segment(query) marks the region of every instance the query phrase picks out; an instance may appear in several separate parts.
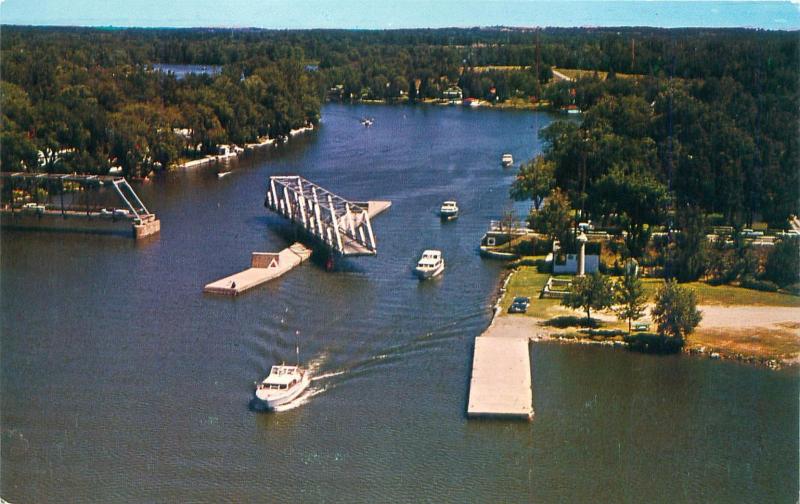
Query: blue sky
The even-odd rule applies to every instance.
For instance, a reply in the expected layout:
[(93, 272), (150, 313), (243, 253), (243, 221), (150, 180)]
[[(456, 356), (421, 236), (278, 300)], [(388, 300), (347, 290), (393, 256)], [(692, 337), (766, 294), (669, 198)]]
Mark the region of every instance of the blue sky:
[(98, 26), (187, 27), (336, 28), (383, 29), (391, 28), (469, 26), (573, 26), (746, 27), (800, 30), (800, 11), (798, 1), (716, 2), (685, 0), (681, 1), (533, 0), (440, 0), (436, 1), (408, 0), (401, 1), (377, 0), (370, 2), (361, 0), (0, 0), (0, 23), (9, 24)]

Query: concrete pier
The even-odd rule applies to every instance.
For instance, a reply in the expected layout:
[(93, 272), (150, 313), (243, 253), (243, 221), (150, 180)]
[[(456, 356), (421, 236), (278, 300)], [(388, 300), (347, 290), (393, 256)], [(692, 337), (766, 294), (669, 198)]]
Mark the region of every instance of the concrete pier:
[(133, 225), (134, 235), (135, 239), (140, 239), (160, 233), (160, 221), (152, 214), (147, 218), (143, 218), (140, 223), (136, 223)]
[(473, 418), (482, 417), (532, 419), (533, 415), (529, 343), (528, 338), (506, 337), (497, 334), (491, 326), (484, 334), (476, 338), (474, 353), (467, 412), (468, 417)]
[(131, 236), (137, 240), (160, 233), (160, 222), (153, 213), (144, 216), (138, 221), (131, 216), (104, 215), (98, 212), (85, 212), (69, 210), (62, 211), (49, 209), (33, 212), (18, 210), (11, 212), (8, 208), (0, 209), (0, 225), (12, 229), (89, 233), (96, 234), (108, 234), (124, 236)]
[(251, 268), (208, 284), (204, 288), (204, 292), (208, 293), (235, 296), (247, 290), (283, 275), (306, 260), (311, 256), (311, 250), (299, 243), (294, 244), (278, 253), (267, 253), (253, 252), (251, 260)]

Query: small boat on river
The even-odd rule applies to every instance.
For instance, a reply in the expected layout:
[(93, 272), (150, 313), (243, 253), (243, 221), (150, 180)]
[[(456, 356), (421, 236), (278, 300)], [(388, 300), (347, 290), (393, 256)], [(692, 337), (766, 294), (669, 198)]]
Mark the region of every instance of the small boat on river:
[(501, 160), (503, 167), (510, 167), (514, 163), (512, 154), (508, 153), (504, 153), (506, 154), (503, 154)]
[(298, 397), (301, 393), (307, 389), (310, 384), (311, 379), (308, 370), (303, 368), (298, 365), (282, 365), (273, 365), (269, 374), (262, 382), (257, 384), (255, 394), (256, 398), (269, 409), (289, 403)]
[(445, 265), (441, 251), (437, 250), (425, 250), (422, 255), (417, 265), (414, 270), (416, 275), (422, 280), (435, 277), (443, 272)]
[(459, 214), (459, 209), (457, 205), (456, 201), (444, 201), (440, 209), (440, 216), (442, 220), (449, 220), (456, 219)]

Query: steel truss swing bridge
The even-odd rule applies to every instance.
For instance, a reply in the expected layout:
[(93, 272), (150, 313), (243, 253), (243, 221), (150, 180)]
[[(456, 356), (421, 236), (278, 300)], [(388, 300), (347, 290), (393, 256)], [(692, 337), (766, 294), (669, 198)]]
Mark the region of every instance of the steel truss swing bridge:
[(297, 175), (270, 177), (265, 203), (265, 207), (275, 212), (301, 228), (309, 235), (333, 253), (343, 256), (373, 256), (377, 254), (376, 241), (371, 222), (371, 218), (386, 210), (392, 204), (388, 201), (353, 202), (337, 195), (322, 187)]

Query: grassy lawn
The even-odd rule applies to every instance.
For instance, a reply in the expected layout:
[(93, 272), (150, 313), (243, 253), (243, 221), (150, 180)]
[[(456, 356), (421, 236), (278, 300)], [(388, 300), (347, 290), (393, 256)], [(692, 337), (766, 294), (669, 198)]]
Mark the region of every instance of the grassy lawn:
[[(699, 305), (740, 305), (800, 307), (800, 297), (785, 293), (765, 292), (728, 285), (712, 286), (703, 282), (689, 282), (682, 285), (692, 289), (697, 293)], [(539, 273), (535, 266), (522, 266), (514, 274), (508, 284), (506, 293), (501, 301), (502, 308), (506, 311), (514, 296), (526, 296), (531, 298), (531, 305), (528, 311), (528, 315), (540, 318), (549, 318), (553, 316), (563, 315), (563, 309), (559, 309), (559, 299), (539, 299), (540, 294), (550, 275), (546, 273)], [(651, 302), (656, 291), (661, 285), (664, 280), (647, 278), (643, 280), (645, 289)], [(556, 278), (570, 278), (570, 276), (557, 275)]]
[[(546, 325), (563, 338), (600, 341), (620, 341), (624, 339), (619, 332), (627, 332), (627, 322), (617, 320), (611, 312), (591, 313), (594, 322), (593, 331), (583, 326), (585, 313), (561, 307), (559, 299), (540, 299), (539, 295), (551, 274), (538, 272), (536, 266), (521, 266), (514, 273), (501, 300), (502, 316), (520, 317), (524, 316), (547, 320)], [(716, 351), (724, 356), (733, 357), (741, 356), (762, 361), (772, 359), (796, 359), (800, 354), (799, 323), (787, 323), (769, 327), (725, 328), (699, 328), (687, 338), (686, 349), (697, 349), (704, 347), (706, 352)], [(779, 293), (764, 292), (732, 286), (712, 286), (699, 281), (685, 284), (696, 291), (700, 305), (743, 305), (785, 307), (800, 307), (800, 297)], [(532, 299), (526, 314), (507, 314), (507, 310), (515, 296), (526, 296)], [(651, 302), (654, 294), (663, 281), (659, 279), (644, 279), (644, 285)], [(652, 324), (648, 312), (640, 322)], [(570, 278), (560, 275), (555, 278)]]
[(488, 65), (484, 66), (476, 66), (472, 67), (472, 70), (477, 73), (481, 73), (489, 71), (499, 71), (503, 72), (518, 71), (526, 70), (530, 68), (529, 66), (500, 65)]
[[(583, 77), (591, 77), (596, 73), (601, 80), (605, 80), (607, 76), (608, 72), (601, 71), (574, 69), (554, 68), (553, 69), (573, 79), (577, 79)], [(644, 76), (637, 74), (631, 74), (617, 73), (617, 78), (639, 78)]]
[[(535, 266), (521, 266), (513, 275), (507, 286), (506, 292), (501, 300), (502, 313), (507, 315), (507, 310), (511, 303), (514, 297), (521, 296), (530, 297), (531, 303), (526, 314), (528, 316), (539, 318), (550, 318), (549, 310), (559, 307), (559, 299), (539, 299), (539, 295), (551, 274), (545, 273), (539, 273)], [(516, 314), (513, 316), (520, 316), (520, 314)]]
[[(693, 289), (697, 294), (699, 304), (708, 305), (747, 305), (800, 307), (800, 297), (783, 293), (765, 292), (728, 285), (712, 286), (703, 282), (689, 282), (682, 285)], [(644, 287), (651, 300), (656, 291), (662, 283), (662, 279), (643, 279)]]

